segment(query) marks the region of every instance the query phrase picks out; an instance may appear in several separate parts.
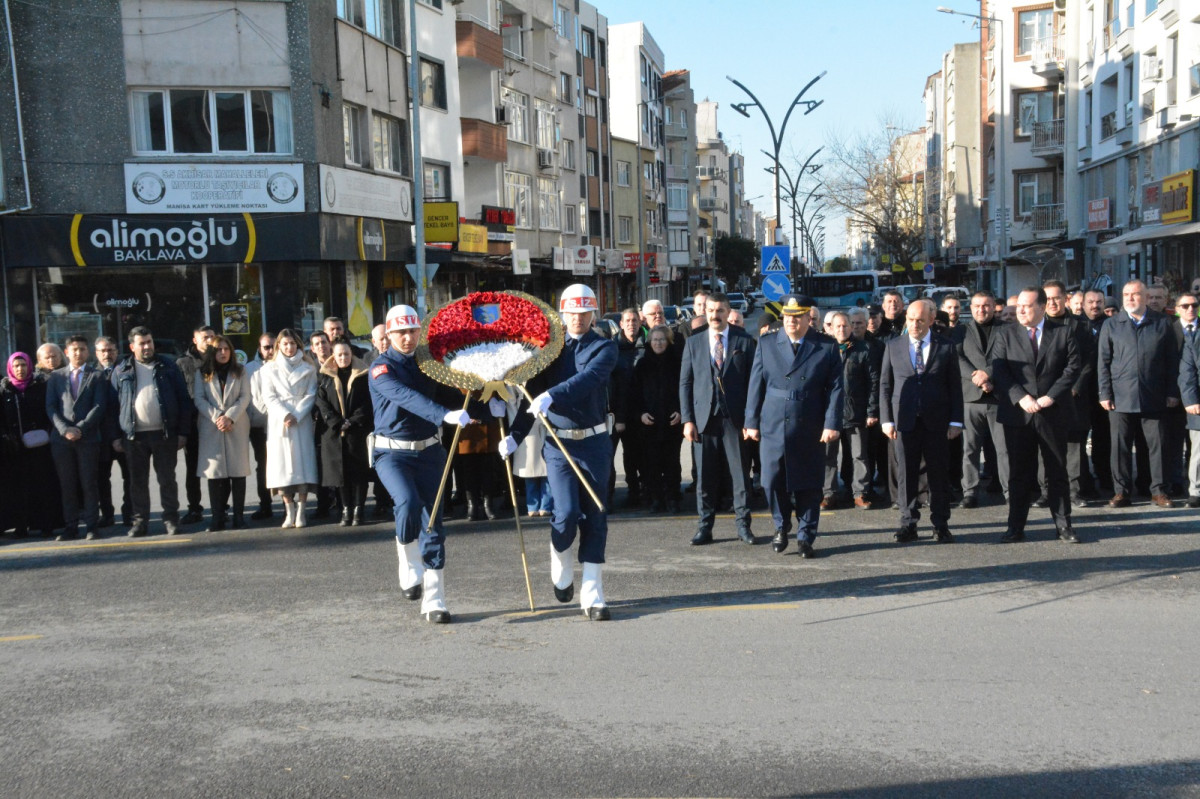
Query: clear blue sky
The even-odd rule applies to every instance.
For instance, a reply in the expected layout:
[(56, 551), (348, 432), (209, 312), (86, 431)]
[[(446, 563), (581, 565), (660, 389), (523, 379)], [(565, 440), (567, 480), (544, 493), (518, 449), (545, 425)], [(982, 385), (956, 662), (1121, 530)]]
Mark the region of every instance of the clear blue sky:
[[(974, 20), (936, 12), (940, 3), (965, 12), (979, 13), (977, 0), (857, 0), (756, 0), (591, 0), (611, 24), (642, 21), (664, 52), (667, 70), (689, 69), (696, 98), (719, 102), (718, 122), (727, 142), (747, 155), (746, 196), (764, 195), (753, 203), (766, 216), (773, 216), (772, 180), (763, 169), (771, 160), (759, 151), (772, 149), (767, 125), (755, 108), (749, 120), (728, 107), (749, 99), (725, 77), (732, 76), (747, 86), (762, 101), (776, 127), (781, 123), (788, 105), (807, 82), (824, 70), (828, 72), (804, 97), (825, 102), (806, 117), (798, 107), (785, 132), (781, 161), (794, 173), (789, 153), (804, 158), (833, 135), (848, 137), (878, 129), (885, 114), (906, 127), (919, 127), (925, 118), (922, 97), (926, 78), (940, 69), (941, 55), (955, 43), (979, 40)], [(844, 242), (841, 226), (827, 214), (826, 257), (840, 253)]]

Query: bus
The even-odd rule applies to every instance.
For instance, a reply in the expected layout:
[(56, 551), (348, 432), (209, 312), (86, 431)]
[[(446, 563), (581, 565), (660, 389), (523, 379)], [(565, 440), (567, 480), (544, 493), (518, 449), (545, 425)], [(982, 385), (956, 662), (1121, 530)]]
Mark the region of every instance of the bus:
[(820, 309), (860, 306), (864, 307), (871, 303), (879, 287), (879, 276), (877, 272), (864, 270), (832, 273), (815, 273), (808, 276), (809, 294)]

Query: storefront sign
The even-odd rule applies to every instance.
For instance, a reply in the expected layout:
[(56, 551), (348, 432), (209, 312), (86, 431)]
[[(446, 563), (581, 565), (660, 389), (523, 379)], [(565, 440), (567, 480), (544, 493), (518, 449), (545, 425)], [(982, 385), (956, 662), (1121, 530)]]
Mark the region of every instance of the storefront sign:
[(606, 274), (617, 274), (624, 271), (624, 255), (623, 251), (616, 249), (604, 250), (604, 270)]
[(424, 206), (424, 222), (425, 242), (430, 243), (449, 243), (458, 241), (458, 202), (426, 202)]
[(321, 210), (326, 212), (354, 216), (376, 217), (394, 221), (413, 222), (411, 184), (408, 180), (327, 166), (323, 164), (318, 166), (321, 191)]
[(346, 264), (347, 328), (350, 334), (357, 336), (369, 336), (373, 326), (373, 304), (368, 295), (368, 271), (366, 263)]
[(1098, 245), (1105, 243), (1122, 235), (1122, 229), (1118, 228), (1118, 229), (1107, 230), (1098, 232), (1096, 237)]
[(1153, 224), (1161, 222), (1161, 200), (1162, 180), (1144, 185), (1142, 191), (1141, 218), (1142, 224)]
[(137, 311), (148, 312), (152, 306), (152, 301), (149, 293), (141, 295), (120, 295), (113, 293), (93, 295), (93, 310), (98, 314), (104, 313), (103, 309), (118, 309), (123, 312)]
[(245, 303), (221, 304), (221, 330), (223, 335), (242, 335), (249, 332), (250, 314), (249, 304)]
[(515, 209), (485, 205), (481, 207), (480, 219), (486, 228), (488, 241), (507, 242), (515, 242)]
[(303, 164), (241, 163), (178, 163), (165, 164), (125, 163), (126, 212), (158, 214), (231, 213), (296, 213), (305, 211)]
[(626, 272), (637, 272), (644, 258), (649, 272), (653, 272), (656, 268), (656, 259), (657, 253), (647, 253), (643, 254), (635, 253), (624, 253), (624, 268)]
[(177, 217), (132, 217), (128, 219), (77, 214), (73, 218), (70, 235), (70, 245), (77, 267), (92, 264), (155, 264), (201, 262), (252, 262), (255, 250), (255, 226), (249, 213), (238, 217), (223, 217), (209, 216), (190, 220)]
[(465, 252), (486, 254), (488, 250), (488, 232), (486, 226), (461, 223), (459, 227), (458, 251)]
[(366, 261), (382, 261), (387, 260), (387, 254), (386, 237), (382, 220), (365, 218), (359, 218), (356, 223), (356, 231), (358, 240), (359, 260)]
[(531, 262), (529, 250), (525, 249), (513, 249), (512, 254), (513, 275), (531, 275)]
[(1088, 201), (1087, 208), (1087, 231), (1092, 232), (1108, 229), (1111, 225), (1111, 218), (1110, 199), (1106, 197), (1099, 199)]
[(1193, 197), (1195, 170), (1187, 170), (1164, 178), (1162, 184), (1162, 198), (1161, 203), (1163, 224), (1172, 224), (1192, 221), (1194, 213)]

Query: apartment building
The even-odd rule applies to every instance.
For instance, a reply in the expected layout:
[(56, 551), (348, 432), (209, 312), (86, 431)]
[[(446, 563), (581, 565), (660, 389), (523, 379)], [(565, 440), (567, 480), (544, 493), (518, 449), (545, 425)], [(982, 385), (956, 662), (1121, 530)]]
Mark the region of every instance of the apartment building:
[(697, 249), (696, 236), (700, 226), (696, 200), (699, 182), (696, 170), (697, 154), (695, 133), (696, 105), (691, 84), (691, 73), (687, 70), (675, 70), (665, 73), (663, 78), (664, 112), (666, 198), (668, 262), (671, 282), (685, 278), (698, 283), (700, 276), (698, 270), (692, 270), (697, 264)]
[(980, 217), (982, 165), (980, 145), (980, 47), (978, 41), (955, 45), (943, 55), (937, 91), (932, 93), (935, 107), (927, 112), (927, 125), (931, 131), (932, 148), (929, 155), (932, 167), (927, 178), (930, 225), (930, 254), (946, 264), (948, 278), (952, 278), (957, 285), (965, 284), (968, 270), (976, 270), (976, 279), (982, 276), (979, 272), (983, 267), (983, 230)]

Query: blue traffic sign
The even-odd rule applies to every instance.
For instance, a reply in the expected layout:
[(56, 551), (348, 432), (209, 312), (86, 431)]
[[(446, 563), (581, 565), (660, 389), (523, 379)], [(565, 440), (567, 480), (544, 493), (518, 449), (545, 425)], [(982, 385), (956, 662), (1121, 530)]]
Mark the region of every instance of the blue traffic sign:
[(790, 255), (789, 246), (762, 246), (760, 261), (762, 275), (777, 274), (790, 275)]
[(787, 276), (782, 274), (771, 274), (764, 277), (761, 286), (761, 290), (768, 301), (777, 301), (787, 294), (791, 293), (791, 283)]

